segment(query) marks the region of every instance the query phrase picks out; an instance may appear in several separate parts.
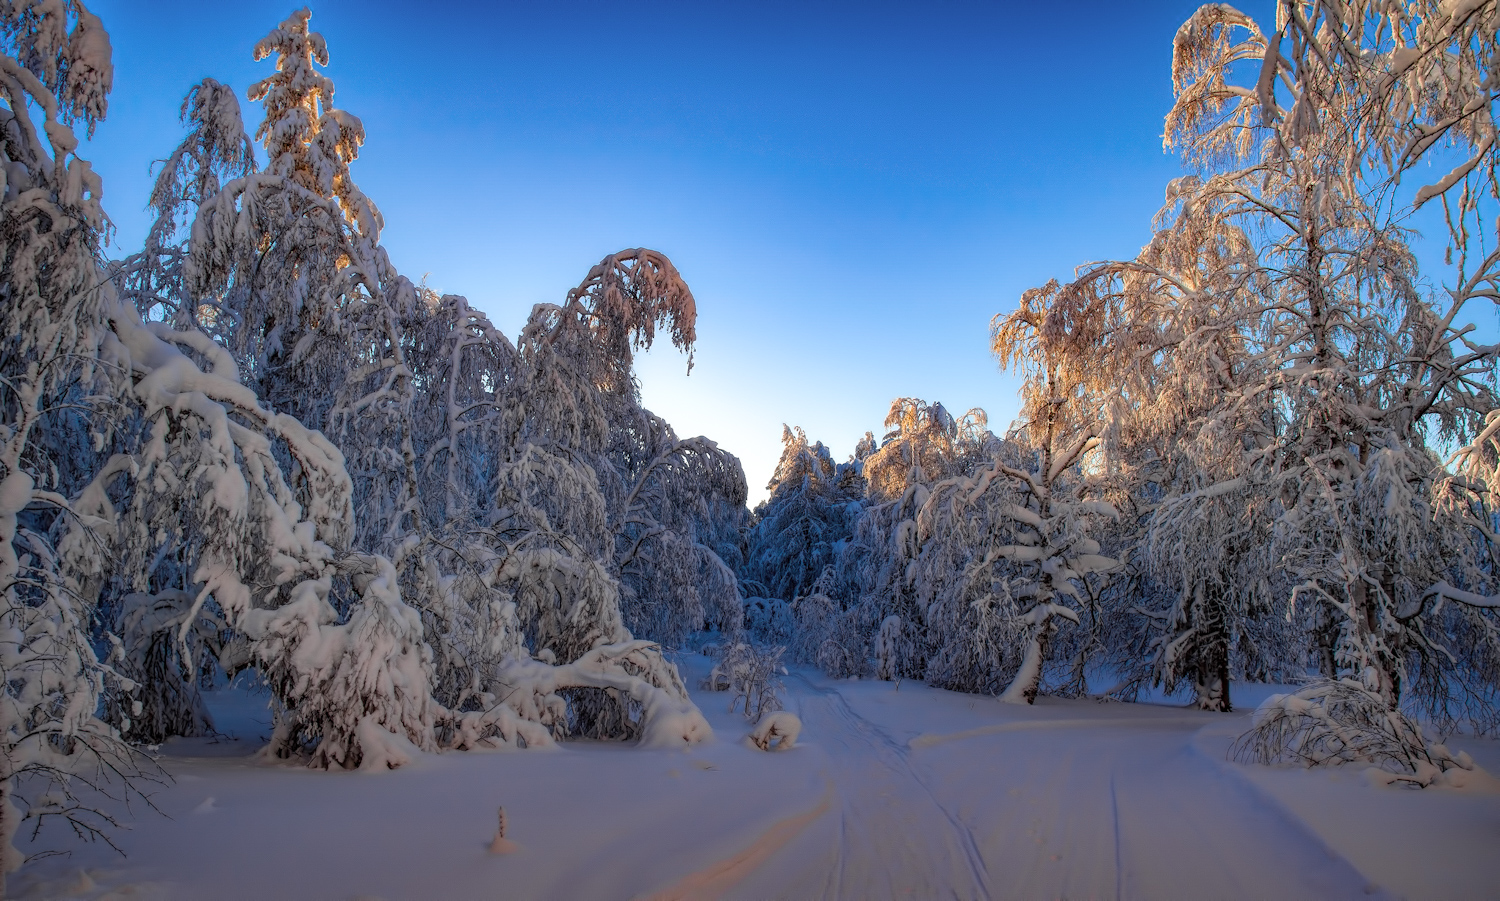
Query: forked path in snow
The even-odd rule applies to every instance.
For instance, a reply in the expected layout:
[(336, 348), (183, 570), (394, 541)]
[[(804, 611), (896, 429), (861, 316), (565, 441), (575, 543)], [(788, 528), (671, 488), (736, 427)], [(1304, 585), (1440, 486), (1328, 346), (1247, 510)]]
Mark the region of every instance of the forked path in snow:
[[(730, 897), (861, 899), (902, 898), (1367, 898), (1382, 892), (1274, 802), (1195, 746), (1195, 735), (1214, 718), (1178, 709), (1062, 702), (1030, 708), (1001, 707), (988, 698), (968, 698), (968, 729), (945, 730), (942, 712), (923, 711), (920, 704), (963, 702), (964, 696), (916, 688), (898, 696), (889, 684), (831, 682), (798, 674), (788, 680), (789, 706), (803, 718), (806, 750), (819, 755), (834, 798), (829, 813), (732, 891)], [(994, 721), (973, 729), (976, 713)]]

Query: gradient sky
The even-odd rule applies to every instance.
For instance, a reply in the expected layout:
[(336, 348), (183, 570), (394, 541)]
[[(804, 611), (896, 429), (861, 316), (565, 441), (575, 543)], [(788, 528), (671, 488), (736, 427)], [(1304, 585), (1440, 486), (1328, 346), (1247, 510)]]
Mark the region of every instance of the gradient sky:
[[(693, 288), (699, 311), (696, 368), (667, 346), (642, 357), (638, 367), (645, 403), (684, 435), (706, 434), (743, 459), (753, 502), (760, 499), (780, 451), (781, 424), (801, 425), (843, 459), (866, 429), (877, 432), (893, 397), (938, 399), (956, 412), (980, 405), (1001, 433), (1016, 414), (1018, 380), (999, 371), (988, 351), (989, 319), (1013, 308), (1020, 293), (1089, 260), (1132, 256), (1144, 242), (1177, 162), (1161, 150), (1162, 117), (1170, 106), (1171, 37), (1198, 2), (1041, 4), (919, 3), (412, 4), (362, 1), (315, 4), (311, 25), (329, 41), (336, 105), (362, 118), (368, 138), (353, 176), (386, 217), (383, 240), (399, 270), (443, 292), (464, 294), (513, 337), (534, 303), (559, 300), (604, 254), (641, 245), (667, 252)], [(134, 252), (144, 237), (151, 165), (181, 140), (178, 104), (193, 82), (210, 75), (238, 90), (250, 130), (261, 117), (243, 91), (274, 68), (251, 60), (253, 44), (294, 9), (289, 3), (99, 2), (90, 4), (111, 34), (116, 69), (109, 115), (82, 154), (104, 175), (106, 208), (117, 226), (113, 256)], [(1244, 6), (1266, 22), (1269, 1)]]

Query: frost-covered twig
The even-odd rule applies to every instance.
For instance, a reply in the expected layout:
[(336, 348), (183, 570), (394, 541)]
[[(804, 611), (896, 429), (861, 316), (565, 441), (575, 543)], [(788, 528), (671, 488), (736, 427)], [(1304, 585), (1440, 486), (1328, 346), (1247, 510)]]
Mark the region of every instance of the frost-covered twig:
[(733, 712), (738, 705), (747, 719), (758, 723), (766, 714), (783, 709), (782, 695), (784, 688), (779, 678), (786, 670), (782, 663), (785, 648), (781, 646), (758, 646), (749, 642), (737, 642), (720, 651), (720, 658), (706, 679), (703, 687), (712, 691), (727, 691), (730, 695), (729, 711)]

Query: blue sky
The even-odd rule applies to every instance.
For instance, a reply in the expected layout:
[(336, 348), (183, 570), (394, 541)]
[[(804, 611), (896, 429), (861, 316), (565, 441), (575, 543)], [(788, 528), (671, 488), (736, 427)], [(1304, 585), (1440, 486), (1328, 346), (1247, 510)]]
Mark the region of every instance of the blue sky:
[[(983, 406), (1000, 433), (1017, 413), (1017, 380), (997, 368), (987, 349), (990, 317), (1013, 308), (1021, 292), (1093, 259), (1130, 256), (1143, 244), (1176, 162), (1161, 150), (1162, 117), (1170, 105), (1171, 36), (1197, 2), (1069, 4), (919, 3), (412, 4), (365, 1), (314, 4), (312, 26), (329, 41), (337, 105), (362, 118), (368, 137), (354, 177), (385, 215), (384, 242), (399, 269), (441, 291), (464, 294), (513, 337), (534, 303), (557, 300), (607, 252), (649, 246), (669, 254), (694, 290), (699, 310), (696, 368), (666, 346), (641, 358), (638, 368), (646, 404), (686, 435), (706, 434), (743, 459), (755, 503), (779, 455), (782, 423), (801, 426), (844, 458), (867, 428), (878, 433), (890, 400), (901, 395), (941, 401), (954, 410)], [(252, 44), (295, 8), (288, 3), (100, 2), (91, 5), (112, 35), (116, 73), (109, 115), (83, 153), (103, 175), (119, 256), (137, 249), (146, 229), (150, 166), (181, 139), (177, 108), (192, 83), (210, 75), (236, 88), (252, 131), (260, 113), (243, 92), (273, 66), (251, 61)], [(1264, 20), (1269, 2), (1246, 7)]]

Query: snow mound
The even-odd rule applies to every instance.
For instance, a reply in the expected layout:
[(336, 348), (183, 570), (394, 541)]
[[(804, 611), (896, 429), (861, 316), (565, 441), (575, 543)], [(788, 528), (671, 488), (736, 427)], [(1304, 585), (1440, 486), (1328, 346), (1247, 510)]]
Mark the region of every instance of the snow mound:
[(752, 743), (762, 751), (779, 750), (788, 750), (794, 747), (802, 727), (800, 719), (794, 714), (780, 710), (764, 717), (749, 736)]

